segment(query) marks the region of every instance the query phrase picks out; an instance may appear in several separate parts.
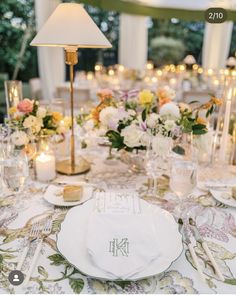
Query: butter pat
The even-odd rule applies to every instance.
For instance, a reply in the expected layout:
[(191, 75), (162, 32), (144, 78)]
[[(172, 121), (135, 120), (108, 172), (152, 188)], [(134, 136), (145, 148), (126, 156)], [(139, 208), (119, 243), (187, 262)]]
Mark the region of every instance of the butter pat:
[(236, 187), (233, 187), (232, 190), (232, 196), (236, 201)]
[(63, 198), (65, 202), (70, 202), (77, 201), (81, 200), (83, 193), (83, 187), (79, 185), (68, 185), (64, 187), (63, 192)]

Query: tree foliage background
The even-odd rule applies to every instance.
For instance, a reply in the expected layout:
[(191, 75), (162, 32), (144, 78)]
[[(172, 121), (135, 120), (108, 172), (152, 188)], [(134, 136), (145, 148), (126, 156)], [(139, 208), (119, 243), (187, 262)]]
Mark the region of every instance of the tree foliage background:
[[(11, 79), (18, 59), (24, 34), (28, 26), (30, 25), (33, 27), (32, 36), (35, 32), (34, 11), (34, 0), (5, 0), (0, 2), (0, 70), (1, 73), (7, 73)], [(28, 45), (27, 47), (20, 65), (20, 70), (19, 74), (17, 78), (21, 80), (27, 80), (31, 77), (37, 76), (37, 49)], [(33, 23), (29, 22), (33, 19)]]

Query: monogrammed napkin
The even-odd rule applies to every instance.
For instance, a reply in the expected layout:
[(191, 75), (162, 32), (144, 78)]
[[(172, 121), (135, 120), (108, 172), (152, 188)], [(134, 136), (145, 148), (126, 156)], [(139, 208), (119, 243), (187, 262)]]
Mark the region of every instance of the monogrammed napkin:
[(113, 276), (116, 279), (120, 279), (125, 280), (146, 268), (152, 260), (156, 258), (160, 255), (160, 251), (158, 249), (158, 241), (154, 225), (151, 215), (137, 214), (114, 214), (93, 212), (88, 225), (87, 242), (87, 249), (94, 264), (99, 268)]

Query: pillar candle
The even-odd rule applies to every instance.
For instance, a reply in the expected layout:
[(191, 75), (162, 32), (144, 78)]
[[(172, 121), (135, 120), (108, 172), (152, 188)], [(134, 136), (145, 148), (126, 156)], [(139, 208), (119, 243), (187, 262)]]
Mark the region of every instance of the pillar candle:
[(56, 170), (55, 157), (54, 155), (41, 153), (40, 155), (36, 157), (35, 164), (37, 179), (44, 182), (52, 180), (56, 177)]

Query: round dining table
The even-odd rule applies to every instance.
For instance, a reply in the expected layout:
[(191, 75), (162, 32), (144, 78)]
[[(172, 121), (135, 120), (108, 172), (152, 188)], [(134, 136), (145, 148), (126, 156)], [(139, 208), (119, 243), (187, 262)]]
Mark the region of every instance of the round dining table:
[[(209, 260), (200, 246), (196, 243), (195, 250), (201, 263), (205, 277), (204, 282), (199, 275), (184, 239), (182, 253), (165, 271), (154, 276), (135, 281), (114, 281), (102, 280), (85, 275), (69, 263), (57, 250), (57, 234), (59, 233), (61, 224), (70, 208), (58, 206), (49, 203), (42, 197), (50, 183), (42, 183), (29, 179), (23, 192), (19, 194), (1, 193), (0, 204), (0, 293), (26, 293), (71, 294), (85, 293), (89, 294), (100, 293), (155, 293), (159, 294), (166, 293), (172, 294), (187, 293), (236, 293), (236, 207), (228, 206), (220, 202), (213, 197), (209, 190), (202, 188), (202, 183), (212, 180), (227, 184), (236, 184), (236, 166), (213, 167), (209, 165), (199, 166), (198, 177), (198, 185), (186, 201), (185, 207), (189, 215), (195, 220), (202, 237), (208, 244), (225, 279), (224, 283), (220, 281)], [(110, 190), (120, 188), (134, 190), (142, 198), (154, 206), (159, 206), (173, 214), (177, 200), (169, 188), (168, 177), (164, 176), (158, 180), (158, 197), (147, 197), (145, 193), (148, 183), (146, 173), (131, 173), (128, 166), (117, 157), (112, 159), (107, 158), (107, 150), (103, 147), (98, 147), (90, 150), (84, 150), (83, 155), (91, 164), (91, 168), (88, 173), (75, 176), (68, 176), (58, 175), (54, 182), (67, 183), (72, 180), (82, 182), (90, 183), (104, 190)], [(45, 214), (53, 218), (53, 227), (50, 234), (44, 239), (41, 251), (36, 265), (27, 286), (15, 286), (10, 283), (8, 277), (10, 272), (15, 269), (20, 254), (25, 246), (25, 239), (29, 234), (32, 222)], [(38, 241), (33, 241), (30, 249), (22, 266), (22, 272), (25, 273), (30, 266), (35, 249)], [(72, 235), (75, 227), (72, 223), (71, 230)]]

